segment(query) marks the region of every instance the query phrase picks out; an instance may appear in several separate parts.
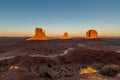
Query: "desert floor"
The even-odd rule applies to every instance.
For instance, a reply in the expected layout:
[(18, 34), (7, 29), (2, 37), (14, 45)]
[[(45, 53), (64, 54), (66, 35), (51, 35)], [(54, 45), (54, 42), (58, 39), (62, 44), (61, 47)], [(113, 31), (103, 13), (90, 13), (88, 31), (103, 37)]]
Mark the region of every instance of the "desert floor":
[[(57, 40), (39, 41), (28, 41), (24, 40), (27, 38), (0, 38), (0, 80), (120, 80), (120, 77), (116, 76), (117, 77), (111, 77), (103, 76), (99, 74), (80, 75), (79, 73), (81, 68), (84, 68), (90, 66), (94, 68), (99, 70), (102, 66), (107, 65), (113, 64), (120, 65), (120, 44), (119, 40), (115, 41), (112, 39), (111, 41), (106, 39), (87, 40), (83, 39), (60, 40), (55, 39)], [(13, 66), (17, 66), (17, 68), (12, 68)]]

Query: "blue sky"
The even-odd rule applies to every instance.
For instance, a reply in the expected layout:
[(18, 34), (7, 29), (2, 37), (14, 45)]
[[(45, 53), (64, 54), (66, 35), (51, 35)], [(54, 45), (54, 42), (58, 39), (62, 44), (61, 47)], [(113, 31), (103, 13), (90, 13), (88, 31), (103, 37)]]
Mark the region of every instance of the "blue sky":
[(85, 32), (90, 29), (94, 29), (98, 31), (100, 37), (101, 36), (120, 36), (120, 0), (0, 0), (0, 36), (33, 36), (34, 34), (34, 28), (36, 27), (40, 27), (46, 30), (47, 37), (48, 36), (61, 36), (64, 32), (68, 32), (72, 37), (80, 36), (78, 37), (85, 36)]

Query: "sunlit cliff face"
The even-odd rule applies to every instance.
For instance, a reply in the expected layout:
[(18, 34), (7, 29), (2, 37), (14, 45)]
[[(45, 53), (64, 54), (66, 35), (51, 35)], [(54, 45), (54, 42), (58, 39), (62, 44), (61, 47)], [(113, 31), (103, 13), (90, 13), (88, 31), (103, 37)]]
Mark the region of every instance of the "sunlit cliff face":
[(90, 30), (86, 32), (86, 39), (94, 39), (98, 38), (98, 35), (96, 30)]
[(26, 39), (29, 40), (48, 40), (48, 39), (45, 34), (45, 30), (44, 33), (42, 28), (35, 28), (35, 35), (33, 37)]
[(70, 38), (67, 32), (66, 31), (60, 39), (70, 39)]

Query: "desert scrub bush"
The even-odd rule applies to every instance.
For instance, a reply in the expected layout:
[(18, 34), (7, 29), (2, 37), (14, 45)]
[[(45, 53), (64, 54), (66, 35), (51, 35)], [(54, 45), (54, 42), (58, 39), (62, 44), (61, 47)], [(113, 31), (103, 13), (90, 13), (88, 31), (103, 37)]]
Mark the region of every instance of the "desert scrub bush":
[(120, 71), (120, 69), (118, 65), (108, 65), (103, 67), (102, 67), (99, 72), (101, 75), (110, 76), (108, 77), (113, 77), (119, 73)]
[(53, 66), (49, 63), (48, 62), (47, 67), (51, 68)]
[(28, 66), (28, 71), (31, 72), (32, 72), (31, 68), (29, 67)]
[(80, 69), (80, 72), (78, 73), (83, 74), (89, 74), (96, 73), (98, 71), (90, 67), (88, 67), (86, 68)]
[(47, 72), (41, 72), (43, 73), (39, 73), (39, 77), (41, 77), (52, 78), (52, 76)]
[(66, 73), (65, 72), (64, 77), (72, 77), (74, 75)]

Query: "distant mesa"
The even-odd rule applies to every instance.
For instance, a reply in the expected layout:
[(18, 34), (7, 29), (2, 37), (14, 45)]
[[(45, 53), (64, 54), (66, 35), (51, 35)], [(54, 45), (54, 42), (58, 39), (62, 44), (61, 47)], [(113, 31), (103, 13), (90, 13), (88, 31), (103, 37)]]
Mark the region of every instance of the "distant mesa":
[(96, 30), (88, 30), (86, 33), (86, 39), (97, 39), (98, 38), (98, 34)]
[[(26, 39), (29, 40), (50, 40), (50, 38), (46, 37), (45, 31), (44, 29), (44, 32), (42, 28), (37, 28), (39, 27), (35, 28), (35, 35), (33, 37)], [(98, 34), (96, 30), (88, 30), (86, 33), (86, 39), (98, 39)], [(60, 39), (70, 39), (70, 37), (68, 33), (66, 31), (63, 35), (63, 36), (60, 37)], [(52, 39), (52, 38), (51, 37), (51, 39)]]
[(48, 39), (45, 34), (45, 30), (44, 32), (42, 28), (35, 28), (35, 35), (33, 37), (26, 39), (29, 40), (48, 40)]
[(70, 38), (67, 32), (66, 32), (63, 34), (64, 35), (59, 38), (61, 39), (70, 39)]

